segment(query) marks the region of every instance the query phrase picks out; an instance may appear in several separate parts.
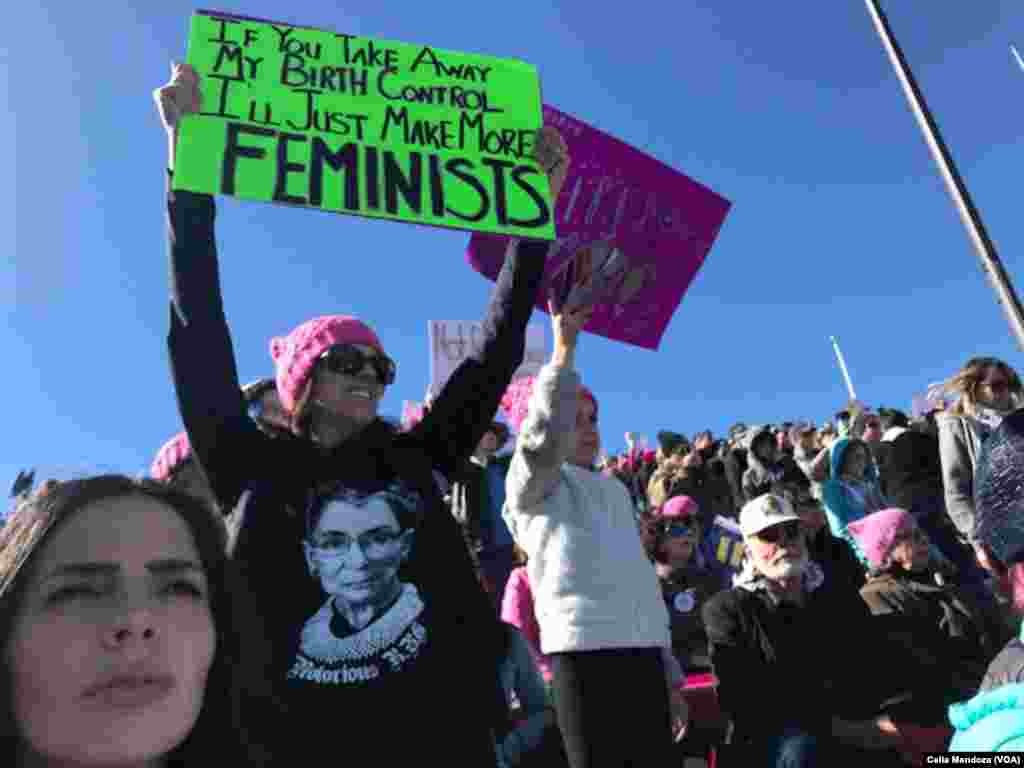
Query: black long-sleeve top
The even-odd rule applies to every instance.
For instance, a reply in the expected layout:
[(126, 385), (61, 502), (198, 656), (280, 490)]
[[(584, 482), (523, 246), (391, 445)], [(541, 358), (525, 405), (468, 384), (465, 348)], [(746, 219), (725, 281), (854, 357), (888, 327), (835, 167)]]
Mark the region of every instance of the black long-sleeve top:
[[(322, 760), (335, 752), (385, 765), (405, 766), (431, 760), (450, 765), (493, 765), (492, 727), (505, 712), (498, 671), (503, 646), (497, 617), (478, 581), (456, 523), (446, 510), (434, 478), (435, 469), (448, 477), (470, 456), (493, 419), (500, 400), (525, 352), (525, 333), (542, 276), (548, 243), (523, 240), (512, 252), (499, 275), (484, 322), (484, 345), (455, 371), (422, 422), (404, 434), (379, 419), (330, 452), (305, 439), (264, 435), (249, 417), (242, 395), (220, 287), (214, 231), (215, 208), (212, 196), (168, 190), (168, 217), (172, 298), (168, 344), (177, 400), (193, 452), (220, 506), (228, 512), (242, 500), (242, 521), (234, 556), (261, 615), (256, 618), (264, 629), (270, 661), (269, 673), (289, 711), (283, 722), (267, 724), (285, 737), (292, 764), (303, 764), (303, 755)], [(354, 632), (334, 608), (308, 554), (306, 507), (313, 489), (336, 483), (364, 498), (391, 487), (417, 511), (412, 548), (397, 573), (403, 595), (361, 632)]]

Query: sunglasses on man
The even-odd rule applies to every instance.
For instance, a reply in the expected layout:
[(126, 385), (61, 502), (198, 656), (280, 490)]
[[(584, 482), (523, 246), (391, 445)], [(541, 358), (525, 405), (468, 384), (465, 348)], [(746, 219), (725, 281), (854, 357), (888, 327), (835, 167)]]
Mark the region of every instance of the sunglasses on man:
[(363, 370), (367, 363), (371, 364), (383, 386), (389, 386), (394, 383), (396, 376), (396, 365), (393, 360), (385, 355), (374, 352), (366, 352), (353, 344), (338, 344), (329, 348), (320, 355), (319, 360), (325, 368), (333, 373), (350, 376), (357, 376)]
[(791, 520), (786, 522), (774, 525), (759, 531), (755, 536), (765, 543), (774, 544), (784, 541), (797, 541), (802, 534), (802, 526), (800, 522)]

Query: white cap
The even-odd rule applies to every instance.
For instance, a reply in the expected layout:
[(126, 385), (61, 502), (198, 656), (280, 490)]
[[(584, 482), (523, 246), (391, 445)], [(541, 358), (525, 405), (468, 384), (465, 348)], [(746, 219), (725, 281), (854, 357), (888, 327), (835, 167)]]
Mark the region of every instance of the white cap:
[(784, 498), (770, 494), (765, 494), (749, 502), (742, 509), (740, 515), (740, 528), (744, 538), (754, 535), (769, 527), (790, 521), (800, 521), (801, 519), (794, 511), (790, 503)]

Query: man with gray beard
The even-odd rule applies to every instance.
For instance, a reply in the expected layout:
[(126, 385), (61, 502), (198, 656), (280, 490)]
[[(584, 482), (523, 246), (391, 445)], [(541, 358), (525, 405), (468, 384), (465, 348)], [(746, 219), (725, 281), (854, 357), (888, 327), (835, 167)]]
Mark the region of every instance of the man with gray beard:
[(876, 716), (889, 693), (884, 690), (895, 678), (896, 659), (884, 651), (866, 606), (855, 592), (828, 581), (820, 566), (808, 557), (803, 523), (789, 502), (780, 496), (765, 494), (744, 505), (739, 517), (746, 550), (744, 568), (731, 589), (721, 592), (704, 605), (703, 614), (722, 709), (733, 721), (732, 749), (740, 751), (737, 761), (749, 758), (753, 764), (794, 767), (830, 765), (871, 750), (872, 765), (899, 765), (900, 736), (889, 718)]

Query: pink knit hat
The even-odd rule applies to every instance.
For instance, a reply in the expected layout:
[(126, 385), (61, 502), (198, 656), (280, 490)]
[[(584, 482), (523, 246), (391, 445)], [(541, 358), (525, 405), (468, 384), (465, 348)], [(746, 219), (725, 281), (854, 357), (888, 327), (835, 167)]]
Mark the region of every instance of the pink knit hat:
[(294, 413), (298, 401), (305, 389), (319, 356), (330, 347), (339, 344), (360, 344), (372, 347), (383, 355), (383, 348), (378, 337), (372, 329), (355, 317), (333, 315), (312, 319), (295, 328), (287, 337), (276, 337), (271, 340), (270, 353), (276, 367), (276, 386), (282, 406), (289, 413)]
[(163, 445), (158, 452), (151, 466), (151, 476), (155, 479), (162, 482), (168, 480), (174, 471), (183, 463), (191, 457), (191, 448), (186, 432), (180, 432)]
[(848, 529), (873, 567), (877, 569), (882, 568), (892, 549), (894, 540), (899, 532), (907, 527), (916, 525), (908, 511), (898, 508), (886, 508), (848, 524)]
[[(513, 381), (506, 391), (501, 400), (499, 407), (512, 429), (518, 433), (527, 415), (529, 402), (535, 382), (535, 377), (523, 377)], [(579, 389), (579, 394), (593, 402), (596, 417), (598, 409), (598, 402), (592, 392), (587, 388), (581, 385)]]
[(417, 403), (410, 401), (404, 401), (402, 414), (400, 422), (401, 426), (404, 431), (412, 430), (424, 417), (429, 409), (429, 404), (425, 403)]
[(684, 495), (679, 495), (671, 498), (663, 504), (656, 513), (656, 517), (666, 519), (685, 519), (691, 517), (697, 516), (699, 512), (699, 507), (695, 500), (688, 496)]

